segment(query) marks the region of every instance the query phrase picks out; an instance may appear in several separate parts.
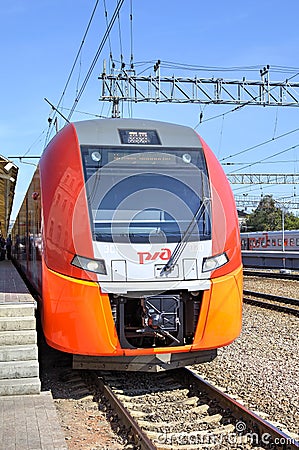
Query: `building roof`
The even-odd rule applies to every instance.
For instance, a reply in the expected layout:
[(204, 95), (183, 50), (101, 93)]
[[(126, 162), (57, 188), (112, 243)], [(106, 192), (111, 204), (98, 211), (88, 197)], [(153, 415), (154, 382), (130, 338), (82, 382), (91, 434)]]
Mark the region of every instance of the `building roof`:
[(250, 214), (244, 211), (237, 210), (238, 217), (241, 218), (245, 218)]
[(7, 235), (12, 207), (13, 202), (18, 171), (18, 167), (12, 162), (0, 154), (0, 235), (5, 236)]

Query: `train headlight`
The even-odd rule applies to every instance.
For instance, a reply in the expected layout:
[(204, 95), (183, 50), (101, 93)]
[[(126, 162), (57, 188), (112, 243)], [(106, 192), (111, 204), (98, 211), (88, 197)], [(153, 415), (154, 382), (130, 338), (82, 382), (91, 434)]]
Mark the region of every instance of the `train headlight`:
[(106, 264), (105, 266), (105, 261), (101, 259), (91, 259), (84, 257), (76, 255), (75, 255), (71, 263), (73, 265), (79, 268), (96, 273), (107, 275)]
[(191, 158), (192, 159), (190, 154), (187, 153), (183, 155), (182, 158), (185, 163), (189, 164), (191, 162)]
[(97, 151), (95, 151), (91, 153), (91, 157), (93, 161), (98, 162), (100, 161), (102, 157), (101, 158), (101, 154)]
[(223, 253), (215, 256), (204, 258), (203, 257), (203, 262), (202, 271), (205, 272), (211, 271), (217, 269), (222, 266), (226, 264), (229, 260), (226, 253), (225, 252)]

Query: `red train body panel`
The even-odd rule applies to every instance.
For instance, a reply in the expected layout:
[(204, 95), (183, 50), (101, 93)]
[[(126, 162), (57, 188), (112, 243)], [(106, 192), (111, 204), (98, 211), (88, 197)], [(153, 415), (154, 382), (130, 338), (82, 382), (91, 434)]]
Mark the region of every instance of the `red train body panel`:
[(238, 218), (233, 194), (224, 172), (221, 166), (212, 152), (205, 142), (201, 139), (202, 145), (207, 163), (211, 184), (211, 192), (213, 208), (212, 209), (212, 250), (213, 254), (220, 254), (224, 251), (227, 253), (229, 260), (227, 264), (211, 273), (211, 278), (215, 278), (224, 275), (226, 275), (235, 270), (239, 269), (242, 264), (241, 258), (239, 229), (236, 225), (238, 222)]
[[(45, 150), (27, 193), (13, 230), (14, 259), (40, 294), (43, 330), (47, 341), (51, 346), (70, 353), (97, 357), (99, 362), (105, 361), (105, 368), (112, 368), (134, 370), (137, 361), (142, 361), (140, 370), (150, 370), (155, 364), (165, 369), (213, 358), (217, 348), (230, 343), (239, 335), (241, 326), (242, 284), (242, 267), (237, 215), (232, 193), (222, 168), (209, 148), (194, 131), (186, 127), (152, 121), (129, 119), (104, 119), (69, 124), (58, 133)], [(110, 361), (119, 361), (118, 365), (111, 366)]]

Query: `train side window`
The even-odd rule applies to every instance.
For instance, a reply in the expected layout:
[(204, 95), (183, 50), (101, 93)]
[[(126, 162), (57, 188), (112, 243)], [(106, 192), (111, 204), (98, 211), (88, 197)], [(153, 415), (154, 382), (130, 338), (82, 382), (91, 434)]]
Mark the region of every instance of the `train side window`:
[(61, 238), (62, 228), (61, 224), (59, 224), (57, 228), (57, 242), (59, 243)]
[(276, 246), (276, 239), (272, 239), (272, 246)]
[(241, 246), (242, 250), (246, 250), (247, 248), (247, 240), (243, 238), (241, 241)]
[(70, 175), (68, 174), (67, 173), (64, 179), (64, 184), (68, 185), (69, 179), (70, 179)]
[(54, 226), (54, 221), (52, 218), (50, 222), (49, 234), (49, 238), (52, 239)]
[(299, 238), (297, 238), (296, 241), (296, 246), (299, 246)]
[(295, 239), (294, 238), (290, 238), (290, 246), (295, 246)]
[(281, 246), (282, 244), (282, 239), (278, 239), (278, 246)]
[(266, 247), (266, 241), (263, 237), (263, 239), (261, 239), (261, 247)]
[(58, 205), (60, 201), (61, 195), (62, 194), (58, 193), (55, 200), (55, 205)]

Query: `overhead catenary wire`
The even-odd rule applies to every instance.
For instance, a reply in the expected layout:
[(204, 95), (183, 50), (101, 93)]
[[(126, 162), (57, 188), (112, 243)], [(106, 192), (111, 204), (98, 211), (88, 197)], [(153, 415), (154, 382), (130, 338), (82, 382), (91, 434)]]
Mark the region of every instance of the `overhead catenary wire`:
[[(254, 71), (255, 72), (260, 70), (261, 65), (247, 66), (232, 66), (228, 67), (222, 66), (208, 66), (196, 65), (184, 63), (173, 62), (169, 61), (161, 60), (161, 67), (165, 68), (176, 69), (184, 69), (190, 71), (216, 71), (223, 72), (221, 71), (234, 72)], [(299, 67), (283, 66), (279, 66), (271, 65), (271, 72), (284, 73), (292, 73), (297, 72), (291, 77), (287, 79), (289, 80), (299, 75)], [(152, 66), (157, 60), (147, 60), (145, 61), (135, 61), (135, 66), (139, 66), (151, 64)]]
[[(289, 159), (291, 160), (284, 160), (272, 161), (268, 161), (267, 164), (274, 164), (291, 163), (299, 161), (297, 160)], [(221, 164), (223, 165), (235, 166), (238, 165), (244, 165), (249, 164), (246, 162), (230, 162), (226, 163)], [(258, 164), (262, 164), (264, 162), (258, 162)]]
[(77, 80), (76, 87), (76, 96), (78, 93), (80, 80), (82, 67), (82, 52), (80, 53), (79, 68)]
[[(59, 109), (60, 106), (65, 94), (71, 79), (76, 66), (78, 60), (81, 54), (82, 50), (84, 44), (95, 14), (99, 1), (100, 0), (96, 0), (95, 5), (92, 12), (85, 31), (80, 45), (78, 50), (73, 64), (69, 74), (61, 95), (57, 105), (56, 104), (56, 109)], [(45, 146), (48, 141), (51, 129), (51, 124), (49, 124), (48, 131), (45, 142)], [(53, 118), (54, 119), (57, 113), (58, 112), (54, 111)]]
[(277, 132), (278, 116), (278, 105), (276, 108), (276, 113), (274, 125), (273, 135), (273, 139), (275, 139), (276, 132)]
[[(218, 72), (242, 72), (244, 75), (244, 72), (255, 72), (260, 70), (260, 66), (233, 66), (229, 67), (217, 66), (205, 66), (182, 63), (172, 62), (161, 60), (160, 65), (161, 69), (178, 70), (190, 71), (195, 72), (211, 72), (211, 79), (215, 79), (214, 74)], [(283, 66), (275, 66), (271, 65), (271, 73), (282, 73), (286, 75), (286, 83), (299, 75), (299, 68), (295, 67)], [(150, 70), (153, 66), (157, 60), (147, 60), (145, 61), (135, 61), (133, 65), (137, 68), (141, 68), (143, 66), (148, 66), (141, 71), (143, 74), (146, 70)]]
[(35, 145), (41, 142), (44, 134), (46, 133), (47, 129), (46, 127), (39, 135), (35, 140), (29, 147), (23, 155), (18, 155), (8, 156), (8, 159), (19, 159), (19, 161), (25, 163), (22, 159), (28, 159), (33, 158), (31, 159), (36, 159), (40, 158), (40, 154), (39, 156), (33, 155), (35, 156), (27, 156), (28, 154)]
[[(109, 59), (111, 67), (110, 66), (110, 70), (111, 72), (112, 68), (113, 70), (115, 65), (113, 60), (112, 47), (111, 43), (110, 34), (108, 36), (109, 53)], [(103, 0), (104, 7), (104, 11), (106, 23), (106, 24), (107, 29), (109, 24), (108, 21), (108, 13), (106, 4), (106, 0)]]
[[(231, 67), (223, 66), (206, 66), (191, 64), (181, 63), (163, 60), (161, 63), (161, 68), (174, 70), (175, 69), (197, 72), (244, 72), (255, 72), (260, 70), (261, 65), (247, 66), (229, 66)], [(299, 74), (299, 67), (279, 66), (271, 65), (271, 73), (284, 73), (295, 74), (286, 80), (290, 80)], [(150, 63), (156, 63), (155, 59), (150, 61), (139, 61), (135, 62), (135, 65), (138, 66)]]
[(91, 64), (86, 76), (84, 80), (77, 96), (74, 102), (70, 112), (68, 116), (68, 120), (70, 120), (79, 101), (85, 89), (87, 84), (96, 64), (101, 53), (107, 40), (114, 23), (118, 16), (120, 10), (123, 4), (124, 0), (118, 0), (115, 10), (102, 40), (94, 58)]
[(130, 69), (133, 69), (134, 65), (133, 46), (133, 4), (133, 0), (130, 0), (130, 45), (131, 49), (130, 62)]
[(72, 67), (66, 83), (64, 88), (57, 106), (58, 109), (59, 107), (61, 102), (65, 94), (65, 93), (70, 81), (76, 65), (80, 55), (88, 33), (95, 14), (99, 1), (100, 0), (96, 0), (95, 6), (94, 7), (90, 18), (86, 29), (84, 34), (79, 48), (77, 53)]
[[(129, 16), (130, 32), (130, 63), (129, 68), (130, 66), (130, 71), (133, 72), (134, 70), (134, 62), (133, 43), (133, 0), (130, 0), (130, 12)], [(128, 105), (128, 115), (129, 117), (133, 117), (133, 106), (132, 102), (129, 102)], [(131, 90), (131, 86), (129, 89)]]
[[(87, 115), (92, 117), (101, 118), (106, 118), (108, 117), (102, 114), (98, 114), (84, 111), (81, 111), (77, 110), (76, 112), (83, 115)], [(70, 111), (70, 108), (62, 107), (61, 110)]]
[(234, 157), (248, 152), (252, 150), (267, 144), (275, 141), (279, 139), (287, 136), (291, 134), (299, 131), (299, 126), (298, 128), (291, 130), (276, 137), (274, 138), (273, 136), (272, 138), (250, 147), (223, 158), (219, 160), (222, 162)]
[(273, 154), (267, 157), (263, 158), (258, 161), (251, 163), (247, 165), (241, 169), (234, 170), (234, 172), (229, 172), (228, 175), (233, 174), (231, 173), (237, 172), (246, 168), (251, 167), (257, 164), (259, 164), (281, 154), (283, 154), (294, 149), (299, 147), (299, 144), (296, 144), (296, 145), (289, 147), (283, 150)]
[(224, 121), (224, 117), (223, 115), (221, 126), (220, 135), (218, 149), (218, 158), (219, 158), (221, 150), (222, 142), (223, 135)]
[[(276, 137), (273, 136), (272, 138), (263, 142), (250, 147), (221, 159), (220, 161), (222, 162), (233, 157), (240, 155), (257, 148), (267, 144), (271, 142), (273, 142), (279, 139), (287, 136), (298, 131), (299, 131), (299, 127), (295, 129), (290, 131), (282, 134)], [(288, 81), (293, 78), (299, 75), (299, 72), (298, 72), (288, 79)], [(232, 112), (235, 110), (231, 110), (224, 114), (226, 114), (230, 112)], [(276, 124), (275, 126), (275, 131), (276, 129)], [(277, 122), (277, 118), (276, 116), (276, 120)], [(217, 116), (213, 117), (216, 118)], [(206, 120), (211, 120), (209, 119), (208, 119)]]
[[(256, 65), (252, 66), (232, 66), (228, 67), (224, 66), (205, 66), (189, 64), (173, 62), (164, 60), (162, 66), (165, 68), (185, 70), (199, 71), (218, 72), (234, 72), (255, 71), (260, 70), (260, 66)], [(292, 73), (296, 72), (292, 77), (288, 78), (288, 80), (292, 79), (299, 74), (299, 68), (295, 67), (285, 66), (271, 66), (271, 72), (280, 73), (285, 73), (287, 72)]]
[(118, 22), (118, 28), (119, 40), (120, 54), (121, 68), (125, 67), (124, 66), (123, 50), (122, 39), (121, 25), (120, 20), (120, 16), (119, 12), (117, 16)]

